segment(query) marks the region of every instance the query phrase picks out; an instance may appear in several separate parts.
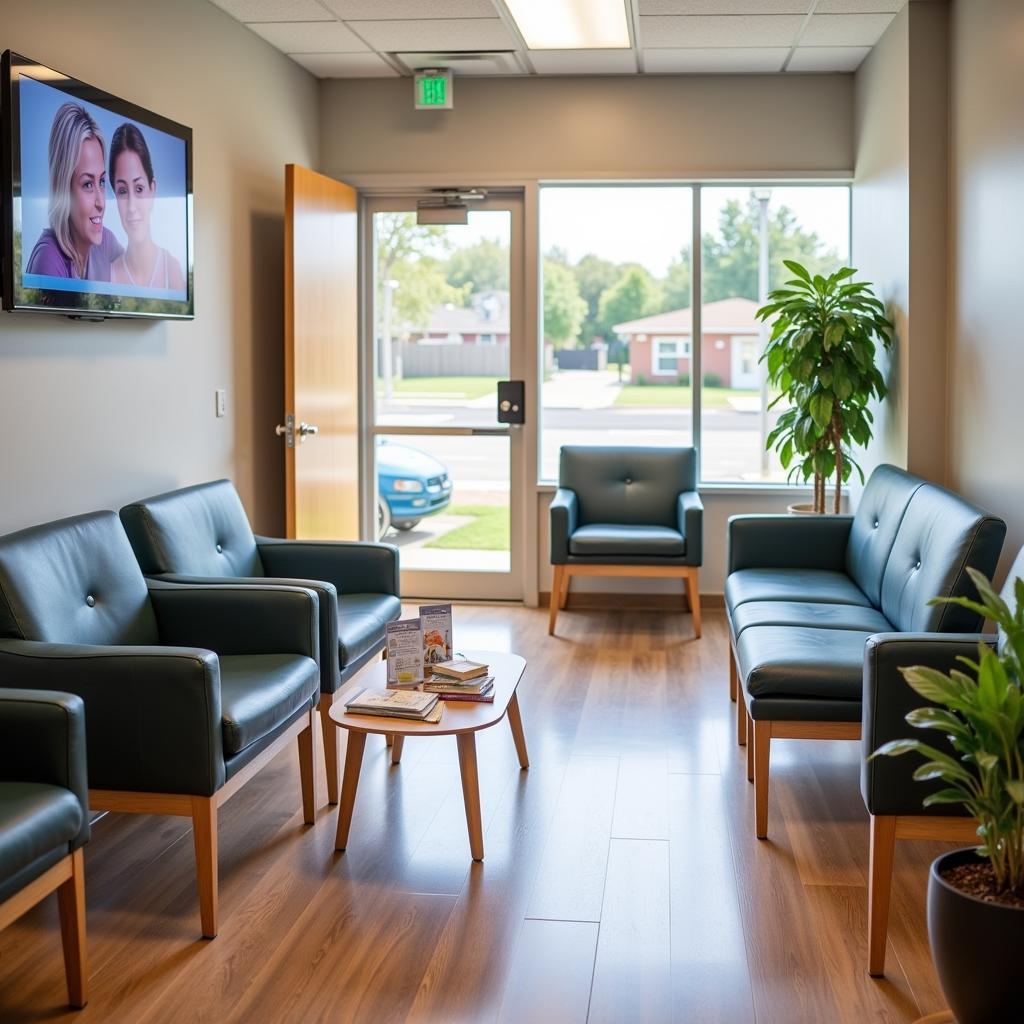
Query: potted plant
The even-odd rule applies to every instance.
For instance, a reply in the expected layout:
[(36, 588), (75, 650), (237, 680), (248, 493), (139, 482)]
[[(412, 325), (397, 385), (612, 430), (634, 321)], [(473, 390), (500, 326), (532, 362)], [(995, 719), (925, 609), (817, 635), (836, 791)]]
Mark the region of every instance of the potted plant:
[(847, 266), (826, 277), (813, 275), (797, 261), (785, 260), (784, 265), (796, 276), (769, 293), (767, 302), (756, 314), (762, 321), (775, 317), (770, 339), (761, 358), (767, 363), (768, 382), (780, 392), (770, 405), (787, 404), (767, 438), (767, 448), (777, 448), (782, 466), (789, 470), (789, 480), (814, 481), (813, 513), (824, 513), (826, 482), (835, 477), (834, 513), (841, 512), (842, 486), (854, 468), (864, 478), (852, 455), (852, 445), (865, 446), (871, 439), (872, 414), (868, 406), (872, 398), (883, 399), (888, 389), (876, 365), (876, 339), (886, 351), (891, 347), (893, 324), (886, 318), (883, 304), (872, 294), (870, 283), (849, 281), (857, 270)]
[(953, 754), (912, 738), (885, 743), (875, 754), (897, 755), (915, 751), (926, 759), (913, 773), (917, 780), (940, 780), (946, 786), (924, 798), (923, 805), (960, 804), (977, 820), (981, 845), (941, 856), (931, 865), (928, 894), (928, 925), (933, 957), (944, 992), (958, 1024), (981, 1024), (1022, 1019), (1018, 969), (1024, 942), (1024, 580), (1017, 578), (1013, 586), (1015, 607), (1012, 611), (981, 573), (968, 569), (980, 597), (978, 603), (967, 598), (945, 599), (974, 610), (999, 625), (999, 650), (982, 641), (977, 660), (961, 659), (965, 667), (947, 673), (915, 666), (901, 670), (910, 687), (933, 704), (907, 714), (908, 724), (945, 733)]

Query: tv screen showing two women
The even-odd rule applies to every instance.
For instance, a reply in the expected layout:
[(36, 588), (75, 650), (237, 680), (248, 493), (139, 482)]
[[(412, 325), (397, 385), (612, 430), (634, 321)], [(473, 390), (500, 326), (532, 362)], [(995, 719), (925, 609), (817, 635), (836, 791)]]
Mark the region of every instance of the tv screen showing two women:
[(20, 79), (21, 217), (21, 283), (25, 289), (151, 300), (188, 301), (188, 231), (186, 141), (83, 100), (23, 74)]

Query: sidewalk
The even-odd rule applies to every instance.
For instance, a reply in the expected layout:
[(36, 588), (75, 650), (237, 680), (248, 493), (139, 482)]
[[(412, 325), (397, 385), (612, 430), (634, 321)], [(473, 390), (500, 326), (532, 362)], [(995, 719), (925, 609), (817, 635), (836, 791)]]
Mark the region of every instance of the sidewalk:
[(543, 408), (588, 409), (608, 408), (615, 402), (621, 387), (616, 370), (595, 371), (579, 370), (556, 370), (543, 386)]

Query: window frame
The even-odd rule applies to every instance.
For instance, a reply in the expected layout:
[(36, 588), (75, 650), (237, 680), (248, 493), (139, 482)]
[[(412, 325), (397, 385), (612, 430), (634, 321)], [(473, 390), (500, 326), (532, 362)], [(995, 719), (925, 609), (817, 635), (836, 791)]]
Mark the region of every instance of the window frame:
[[(704, 188), (780, 189), (785, 188), (844, 188), (848, 192), (847, 220), (850, 243), (849, 261), (852, 266), (853, 224), (852, 177), (847, 175), (831, 177), (786, 175), (778, 178), (702, 177), (698, 179), (660, 179), (568, 180), (550, 179), (538, 181), (537, 225), (538, 253), (537, 265), (538, 295), (543, 296), (543, 262), (540, 251), (542, 203), (540, 197), (545, 190), (558, 188), (615, 187), (631, 188), (675, 186), (690, 189), (692, 202), (690, 250), (691, 258), (691, 326), (689, 359), (691, 388), (691, 436), (696, 455), (698, 484), (701, 490), (722, 493), (789, 493), (800, 495), (810, 491), (811, 484), (791, 483), (785, 480), (769, 481), (753, 481), (704, 478), (702, 453), (702, 395), (703, 389), (702, 344), (693, 344), (693, 339), (703, 338), (702, 259), (703, 238), (701, 208)], [(543, 477), (540, 471), (543, 464), (543, 419), (541, 415), (544, 359), (538, 359), (536, 451), (537, 487), (545, 490), (557, 486), (557, 481)], [(647, 335), (651, 346), (651, 376), (665, 379), (679, 375), (656, 371), (658, 336)], [(543, 304), (538, 301), (538, 344), (543, 345)]]

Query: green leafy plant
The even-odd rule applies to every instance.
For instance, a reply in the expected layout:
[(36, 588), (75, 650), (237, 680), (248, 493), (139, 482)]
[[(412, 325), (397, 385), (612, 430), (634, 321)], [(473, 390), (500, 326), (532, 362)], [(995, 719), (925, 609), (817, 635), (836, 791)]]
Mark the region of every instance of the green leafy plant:
[(871, 439), (872, 414), (868, 406), (872, 398), (883, 399), (888, 390), (876, 363), (876, 341), (889, 350), (894, 328), (868, 283), (849, 281), (857, 270), (847, 266), (826, 277), (811, 273), (797, 261), (783, 261), (794, 277), (768, 294), (769, 301), (756, 312), (759, 320), (774, 319), (771, 336), (761, 359), (767, 363), (768, 381), (780, 391), (771, 404), (788, 403), (767, 439), (767, 448), (777, 448), (782, 466), (790, 470), (789, 479), (814, 480), (814, 512), (825, 513), (825, 482), (835, 477), (834, 512), (840, 512), (842, 487), (854, 468), (864, 478), (852, 455), (852, 445), (865, 446)]
[(947, 736), (956, 757), (914, 738), (886, 742), (872, 756), (917, 753), (926, 759), (914, 772), (915, 780), (940, 780), (948, 785), (924, 798), (923, 805), (961, 804), (979, 821), (980, 853), (990, 861), (997, 888), (1024, 893), (1024, 674), (1024, 580), (1017, 578), (1014, 587), (1015, 607), (1012, 611), (981, 572), (968, 569), (981, 601), (964, 598), (937, 599), (931, 603), (953, 603), (971, 609), (1000, 626), (1001, 639), (998, 651), (982, 641), (977, 659), (959, 658), (966, 670), (955, 669), (948, 674), (920, 666), (900, 669), (913, 691), (938, 705), (915, 709), (905, 717), (914, 728), (937, 730)]

